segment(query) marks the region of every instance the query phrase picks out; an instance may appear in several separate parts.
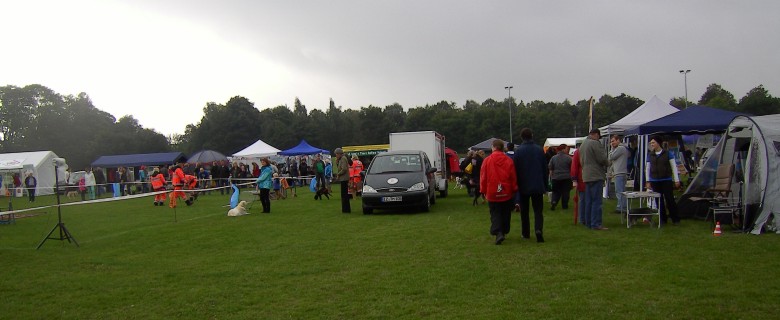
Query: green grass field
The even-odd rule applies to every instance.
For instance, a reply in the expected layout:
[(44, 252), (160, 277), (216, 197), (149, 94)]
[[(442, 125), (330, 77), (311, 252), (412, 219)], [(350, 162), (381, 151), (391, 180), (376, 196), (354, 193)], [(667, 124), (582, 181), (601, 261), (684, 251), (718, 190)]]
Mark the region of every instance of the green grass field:
[[(734, 234), (726, 227), (723, 236), (714, 238), (708, 222), (685, 220), (681, 225), (655, 229), (643, 224), (627, 230), (613, 212), (614, 200), (604, 203), (604, 221), (609, 231), (593, 231), (573, 225), (571, 212), (545, 210), (545, 242), (519, 238), (519, 216), (513, 216), (513, 230), (503, 245), (496, 247), (490, 234), (487, 204), (472, 206), (464, 190), (451, 190), (449, 198), (438, 199), (430, 213), (382, 213), (366, 216), (361, 213), (359, 200), (352, 200), (352, 214), (342, 214), (338, 197), (316, 202), (311, 192), (298, 187), (298, 198), (272, 201), (272, 214), (260, 214), (260, 202), (255, 203), (247, 217), (226, 217), (228, 196), (204, 195), (191, 207), (154, 207), (151, 198), (62, 207), (63, 220), (81, 247), (58, 240), (47, 240), (40, 250), (34, 249), (57, 222), (56, 208), (0, 226), (0, 319), (364, 319), (552, 319), (666, 319), (769, 319), (777, 317), (780, 236), (772, 234), (757, 236)], [(13, 205), (18, 209), (30, 205), (24, 198), (15, 198)], [(43, 197), (36, 204), (54, 202), (53, 197)]]

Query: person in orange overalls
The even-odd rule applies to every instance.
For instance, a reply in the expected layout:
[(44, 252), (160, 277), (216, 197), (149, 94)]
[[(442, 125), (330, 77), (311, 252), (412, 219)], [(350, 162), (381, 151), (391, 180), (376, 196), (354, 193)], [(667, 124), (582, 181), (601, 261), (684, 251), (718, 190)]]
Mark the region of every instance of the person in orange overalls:
[(169, 206), (174, 209), (177, 205), (177, 198), (185, 199), (186, 197), (183, 191), (185, 180), (185, 175), (182, 168), (181, 164), (175, 164), (173, 172), (171, 179), (173, 186), (173, 191), (170, 195), (170, 201)]
[[(193, 175), (185, 175), (185, 177), (184, 182), (185, 180), (184, 186), (186, 190), (193, 190), (197, 189), (198, 181), (197, 177)], [(186, 195), (187, 200), (185, 200), (185, 202), (187, 206), (191, 206), (193, 203), (196, 196), (196, 193), (193, 191), (188, 191)]]
[[(165, 190), (165, 185), (166, 183), (164, 175), (159, 171), (159, 168), (155, 167), (151, 175), (151, 184), (154, 192), (160, 192)], [(163, 206), (166, 197), (166, 193), (159, 193), (155, 195), (154, 206)]]
[(350, 193), (354, 196), (359, 196), (362, 192), (361, 176), (360, 174), (363, 170), (363, 164), (359, 159), (357, 155), (352, 155), (352, 164), (349, 169), (350, 179)]

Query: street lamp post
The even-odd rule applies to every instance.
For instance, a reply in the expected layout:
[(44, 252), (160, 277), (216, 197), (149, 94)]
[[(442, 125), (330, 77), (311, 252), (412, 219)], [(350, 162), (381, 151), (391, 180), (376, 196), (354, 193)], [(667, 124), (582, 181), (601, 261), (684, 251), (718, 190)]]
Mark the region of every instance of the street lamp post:
[(685, 94), (685, 107), (686, 109), (688, 105), (688, 101), (687, 82), (687, 74), (691, 72), (690, 68), (685, 70), (679, 70), (680, 73), (684, 75)]
[(513, 142), (512, 122), (512, 114), (511, 95), (511, 90), (514, 86), (506, 86), (505, 89), (508, 90), (508, 100), (507, 100), (509, 108), (509, 129), (510, 133), (509, 138), (509, 142)]

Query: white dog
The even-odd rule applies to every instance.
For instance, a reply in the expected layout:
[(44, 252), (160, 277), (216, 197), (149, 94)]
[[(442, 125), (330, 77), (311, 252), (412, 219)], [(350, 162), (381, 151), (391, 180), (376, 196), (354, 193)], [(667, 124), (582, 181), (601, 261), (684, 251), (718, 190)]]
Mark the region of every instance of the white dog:
[(464, 179), (465, 178), (460, 177), (456, 177), (455, 179), (456, 183), (454, 188), (457, 189), (461, 189), (465, 188)]
[(235, 208), (229, 210), (227, 214), (229, 216), (240, 216), (248, 214), (247, 210), (246, 209), (246, 201), (240, 201)]

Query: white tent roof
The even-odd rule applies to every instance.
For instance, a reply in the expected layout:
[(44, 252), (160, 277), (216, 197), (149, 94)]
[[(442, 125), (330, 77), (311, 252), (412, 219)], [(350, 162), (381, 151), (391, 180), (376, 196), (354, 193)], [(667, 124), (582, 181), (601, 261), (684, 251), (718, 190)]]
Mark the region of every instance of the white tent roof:
[(584, 137), (574, 137), (572, 138), (547, 138), (544, 144), (545, 147), (556, 146), (563, 144), (574, 147), (575, 145), (576, 147), (576, 142), (579, 141), (584, 140)]
[(233, 158), (257, 158), (265, 156), (276, 155), (280, 150), (276, 148), (269, 145), (261, 140), (257, 140), (256, 142), (242, 150), (233, 154)]
[[(54, 166), (51, 159), (58, 157), (53, 151), (38, 151), (33, 152), (10, 153), (0, 154), (0, 170), (23, 170), (22, 174), (28, 171), (32, 171), (37, 180), (37, 194), (42, 195), (53, 194), (55, 179)], [(63, 171), (66, 167), (60, 169)], [(21, 179), (24, 180), (23, 174)], [(18, 169), (21, 165), (22, 169)], [(64, 176), (59, 177), (64, 179)]]
[(599, 128), (602, 135), (615, 134), (621, 134), (627, 129), (635, 127), (660, 118), (679, 111), (678, 109), (664, 102), (654, 95), (652, 98), (621, 119), (609, 125)]

